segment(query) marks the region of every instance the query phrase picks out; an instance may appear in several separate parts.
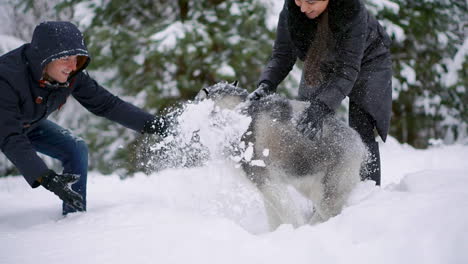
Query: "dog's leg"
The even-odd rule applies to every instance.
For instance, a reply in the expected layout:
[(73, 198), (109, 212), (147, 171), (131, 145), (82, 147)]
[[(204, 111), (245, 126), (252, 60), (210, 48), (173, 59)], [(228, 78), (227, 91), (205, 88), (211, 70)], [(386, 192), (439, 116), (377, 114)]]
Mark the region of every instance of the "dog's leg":
[(285, 186), (270, 185), (268, 186), (263, 186), (261, 190), (264, 197), (265, 208), (267, 213), (269, 222), (270, 230), (275, 230), (279, 225), (284, 224), (290, 224), (296, 227), (303, 226), (305, 222), (299, 211), (297, 210), (295, 205), (291, 198), (285, 189)]
[(299, 209), (297, 208), (296, 204), (292, 199), (286, 185), (280, 181), (272, 180), (266, 182), (262, 185), (259, 188), (263, 195), (264, 199), (265, 208), (268, 216), (270, 228), (271, 230), (275, 230), (279, 225), (284, 224), (292, 224), (295, 228), (305, 224), (305, 220)]
[(319, 223), (327, 221), (330, 218), (339, 214), (346, 200), (346, 195), (340, 191), (340, 187), (339, 176), (340, 169), (335, 168), (329, 168), (322, 179), (321, 189), (320, 192), (319, 199), (315, 200), (314, 207), (314, 212), (311, 219), (309, 220), (309, 224), (313, 225)]
[(319, 205), (323, 200), (325, 188), (324, 187), (323, 180), (326, 175), (326, 173), (322, 171), (317, 173), (308, 175), (304, 175), (292, 181), (293, 185), (296, 189), (300, 193), (305, 197), (307, 197), (313, 204), (313, 209), (312, 216), (308, 219), (307, 223), (312, 225), (318, 223), (325, 221), (322, 218), (321, 213), (317, 212)]
[(320, 199), (314, 206), (315, 211), (310, 223), (311, 224), (327, 221), (328, 219), (337, 215), (341, 212), (351, 192), (359, 181), (359, 176), (362, 160), (359, 155), (354, 155), (359, 153), (351, 153), (345, 153), (342, 159), (338, 159), (336, 163), (329, 167), (322, 180), (322, 190)]
[(308, 223), (309, 225), (313, 225), (324, 222), (324, 220), (320, 214), (319, 212), (318, 214), (316, 207), (314, 206), (312, 217), (310, 219)]
[(265, 209), (268, 217), (268, 221), (269, 225), (271, 231), (273, 231), (282, 224), (284, 224), (288, 222), (286, 215), (287, 215), (283, 208), (285, 208), (285, 203), (289, 203), (282, 197), (286, 195), (279, 193), (282, 192), (281, 187), (272, 184), (268, 184), (261, 187), (260, 190), (262, 193), (264, 200)]
[(252, 166), (244, 163), (244, 171), (246, 172), (247, 176), (257, 187), (261, 193), (264, 199), (264, 203), (269, 225), (272, 231), (282, 224), (291, 224), (296, 227), (306, 224), (304, 218), (298, 209), (296, 205), (290, 196), (289, 192), (286, 185), (276, 177), (270, 173), (268, 169), (264, 167)]

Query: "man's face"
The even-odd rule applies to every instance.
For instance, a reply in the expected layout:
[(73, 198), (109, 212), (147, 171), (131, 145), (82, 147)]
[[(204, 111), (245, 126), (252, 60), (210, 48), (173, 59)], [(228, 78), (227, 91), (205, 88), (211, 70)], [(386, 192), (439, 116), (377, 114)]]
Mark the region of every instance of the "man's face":
[(318, 18), (317, 17), (324, 12), (328, 5), (329, 1), (330, 0), (295, 0), (296, 5), (300, 7), (301, 11), (309, 18), (312, 19)]
[(68, 57), (63, 57), (55, 60), (49, 63), (45, 68), (45, 72), (49, 77), (58, 82), (62, 83), (67, 81), (70, 74), (74, 71), (76, 71), (77, 65), (77, 56), (66, 56)]

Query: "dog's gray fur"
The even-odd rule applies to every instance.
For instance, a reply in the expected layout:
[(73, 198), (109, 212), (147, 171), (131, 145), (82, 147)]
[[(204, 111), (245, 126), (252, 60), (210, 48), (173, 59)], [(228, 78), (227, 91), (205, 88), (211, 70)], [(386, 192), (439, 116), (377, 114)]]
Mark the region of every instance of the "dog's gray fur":
[[(249, 129), (242, 139), (246, 143), (253, 143), (254, 155), (253, 160), (263, 160), (266, 166), (255, 166), (247, 161), (242, 162), (243, 168), (247, 175), (257, 186), (263, 195), (270, 226), (273, 230), (281, 224), (288, 223), (298, 227), (308, 222), (312, 224), (324, 221), (340, 213), (352, 189), (360, 180), (360, 169), (366, 157), (366, 149), (357, 132), (344, 123), (333, 116), (326, 118), (323, 123), (323, 129), (311, 140), (299, 132), (296, 128), (296, 121), (309, 103), (287, 99), (275, 94), (249, 103), (244, 101), (248, 94), (246, 90), (227, 83), (219, 83), (213, 86), (202, 89), (197, 96), (196, 100), (207, 98), (213, 99), (220, 107), (232, 109), (240, 104), (245, 104), (245, 111), (253, 118)], [(287, 185), (291, 185), (314, 203), (314, 213), (311, 219), (306, 221), (291, 198), (287, 189)], [(263, 153), (265, 149), (269, 149), (269, 154), (266, 158)]]

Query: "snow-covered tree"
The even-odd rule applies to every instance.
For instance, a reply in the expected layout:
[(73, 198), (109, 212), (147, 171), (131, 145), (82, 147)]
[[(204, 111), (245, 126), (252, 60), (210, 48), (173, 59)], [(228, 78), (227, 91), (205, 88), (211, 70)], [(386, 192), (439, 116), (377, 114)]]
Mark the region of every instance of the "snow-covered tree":
[(368, 4), (392, 36), (394, 40), (392, 50), (394, 65), (394, 96), (392, 124), (390, 133), (402, 142), (406, 142), (418, 147), (426, 147), (431, 139), (445, 139), (447, 143), (451, 143), (455, 140), (460, 140), (466, 137), (468, 113), (465, 105), (468, 101), (466, 90), (467, 76), (466, 59), (467, 39), (465, 30), (468, 12), (466, 0), (444, 0), (440, 1), (418, 0), (369, 0)]
[[(83, 0), (71, 2), (65, 6), (74, 8), (74, 19), (84, 31), (92, 57), (91, 74), (112, 90), (126, 99), (155, 113), (167, 106), (183, 100), (191, 100), (201, 88), (223, 80), (231, 81), (238, 80), (241, 86), (253, 89), (272, 48), (274, 31), (267, 27), (265, 19), (266, 13), (265, 1), (228, 1), (224, 0), (194, 1), (181, 0), (177, 1), (145, 0), (130, 2), (122, 0), (98, 1)], [(90, 147), (94, 152), (94, 161), (102, 161), (95, 165), (101, 169), (109, 169), (108, 162), (101, 157), (118, 161), (119, 167), (133, 168), (132, 160), (135, 155), (128, 148), (136, 138), (134, 133), (109, 122), (102, 121), (85, 133), (87, 138), (91, 138)]]

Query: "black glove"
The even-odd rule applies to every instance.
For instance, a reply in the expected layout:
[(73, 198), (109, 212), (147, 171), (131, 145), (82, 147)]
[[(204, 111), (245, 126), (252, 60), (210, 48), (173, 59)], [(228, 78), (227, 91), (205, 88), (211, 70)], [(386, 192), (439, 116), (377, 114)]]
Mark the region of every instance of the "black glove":
[(253, 101), (258, 100), (271, 94), (275, 92), (274, 91), (271, 85), (265, 82), (263, 82), (259, 84), (256, 90), (249, 94), (247, 98), (248, 101)]
[(299, 118), (297, 125), (297, 129), (311, 140), (314, 138), (317, 132), (321, 130), (323, 125), (323, 121), (327, 116), (331, 115), (335, 112), (331, 109), (324, 103), (318, 100), (312, 100), (309, 107), (305, 109)]
[(144, 126), (142, 132), (142, 133), (153, 134), (157, 134), (161, 136), (162, 137), (166, 137), (167, 135), (167, 131), (169, 126), (169, 122), (168, 121), (165, 117), (161, 116), (159, 117), (155, 117), (155, 119), (147, 121)]
[(41, 184), (43, 187), (57, 195), (61, 200), (71, 207), (77, 211), (85, 211), (85, 207), (83, 197), (79, 194), (71, 189), (71, 185), (79, 180), (80, 176), (73, 174), (65, 174), (59, 175), (50, 169), (49, 172), (41, 178)]

